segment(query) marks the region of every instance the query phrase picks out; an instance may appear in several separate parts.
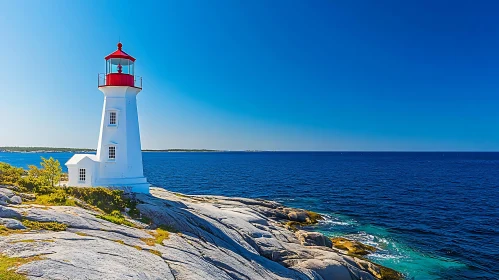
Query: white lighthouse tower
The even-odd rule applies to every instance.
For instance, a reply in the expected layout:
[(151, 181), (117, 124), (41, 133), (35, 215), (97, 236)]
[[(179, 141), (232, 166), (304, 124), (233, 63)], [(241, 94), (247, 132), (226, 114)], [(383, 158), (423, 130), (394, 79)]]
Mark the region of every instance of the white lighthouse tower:
[(135, 192), (149, 192), (149, 184), (143, 174), (142, 156), (138, 118), (136, 97), (142, 88), (142, 78), (134, 75), (134, 68), (135, 58), (122, 51), (122, 44), (118, 43), (118, 50), (105, 57), (106, 63), (106, 74), (99, 74), (98, 89), (104, 93), (104, 104), (102, 114), (100, 132), (96, 155), (90, 154), (76, 154), (66, 163), (69, 175), (68, 186), (104, 186), (126, 188), (130, 188)]

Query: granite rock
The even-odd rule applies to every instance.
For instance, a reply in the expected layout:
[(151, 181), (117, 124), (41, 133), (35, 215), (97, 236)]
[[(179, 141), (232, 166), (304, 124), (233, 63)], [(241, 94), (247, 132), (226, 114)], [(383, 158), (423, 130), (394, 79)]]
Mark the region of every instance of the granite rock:
[(19, 196), (15, 195), (9, 198), (9, 203), (18, 205), (21, 204), (22, 204), (22, 198)]
[(22, 229), (26, 229), (26, 228), (19, 220), (8, 218), (0, 218), (0, 225), (2, 225), (9, 229), (15, 229), (13, 230)]
[(268, 201), (216, 196), (188, 196), (176, 194), (159, 188), (151, 188), (151, 195), (137, 194), (136, 198), (141, 202), (137, 208), (157, 225), (166, 225), (170, 230), (170, 237), (159, 244), (151, 245), (152, 231), (147, 228), (135, 228), (114, 224), (96, 217), (98, 213), (77, 207), (63, 206), (42, 207), (34, 205), (0, 206), (0, 217), (38, 221), (56, 221), (68, 225), (67, 231), (60, 232), (42, 231), (32, 231), (16, 232), (0, 239), (0, 251), (11, 257), (24, 257), (40, 256), (41, 258), (17, 267), (16, 271), (25, 275), (30, 279), (197, 279), (299, 279), (334, 280), (375, 279), (376, 264), (369, 265), (330, 247), (326, 237), (321, 234), (303, 231), (292, 232), (283, 225), (291, 219), (306, 221), (310, 218), (305, 210), (287, 208), (277, 203)]
[(1, 187), (0, 190), (0, 195), (6, 196), (6, 197), (10, 198), (14, 196), (16, 194), (13, 191), (7, 188)]

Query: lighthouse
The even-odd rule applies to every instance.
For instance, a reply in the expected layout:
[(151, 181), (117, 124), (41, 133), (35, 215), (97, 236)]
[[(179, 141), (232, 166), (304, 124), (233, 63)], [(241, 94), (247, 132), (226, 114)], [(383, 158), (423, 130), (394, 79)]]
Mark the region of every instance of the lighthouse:
[(106, 65), (106, 73), (98, 75), (98, 88), (104, 95), (104, 103), (102, 113), (100, 131), (96, 154), (76, 154), (67, 162), (69, 186), (100, 186), (130, 189), (134, 192), (148, 193), (150, 185), (143, 175), (143, 170), (141, 146), (136, 96), (142, 89), (142, 78), (135, 75), (135, 58), (123, 51), (123, 44), (119, 42), (116, 51), (105, 57)]

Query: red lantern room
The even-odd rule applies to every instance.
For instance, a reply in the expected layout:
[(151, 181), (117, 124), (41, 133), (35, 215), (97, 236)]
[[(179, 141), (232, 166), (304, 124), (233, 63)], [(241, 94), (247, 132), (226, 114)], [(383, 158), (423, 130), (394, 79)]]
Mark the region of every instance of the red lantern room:
[(122, 44), (120, 41), (117, 45), (118, 49), (114, 52), (105, 57), (106, 63), (106, 74), (99, 74), (99, 80), (98, 85), (99, 87), (106, 86), (128, 86), (133, 87), (142, 88), (142, 78), (134, 75), (135, 68), (134, 65), (136, 59), (129, 55), (122, 50)]

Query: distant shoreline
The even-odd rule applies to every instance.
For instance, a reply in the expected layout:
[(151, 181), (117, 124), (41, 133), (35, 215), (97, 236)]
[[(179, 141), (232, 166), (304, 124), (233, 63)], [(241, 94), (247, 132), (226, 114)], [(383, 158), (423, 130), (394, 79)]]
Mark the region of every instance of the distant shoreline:
[[(311, 152), (322, 153), (498, 153), (499, 151), (343, 151), (339, 150), (335, 151), (309, 151), (301, 150), (297, 151), (281, 150), (227, 150), (205, 149), (143, 149), (142, 152), (237, 152), (242, 153), (247, 152), (252, 153), (265, 152), (270, 153), (274, 152), (289, 153)], [(96, 149), (80, 148), (69, 148), (47, 147), (16, 147), (7, 146), (3, 147), (0, 147), (0, 152), (15, 153), (61, 153), (65, 152), (76, 153), (89, 153), (96, 152)]]
[[(96, 152), (96, 149), (78, 148), (67, 148), (45, 147), (0, 147), (0, 152), (23, 153), (59, 153), (66, 152), (79, 153), (83, 153)], [(223, 150), (197, 149), (161, 149), (157, 150), (153, 149), (146, 149), (142, 152), (226, 152)]]

